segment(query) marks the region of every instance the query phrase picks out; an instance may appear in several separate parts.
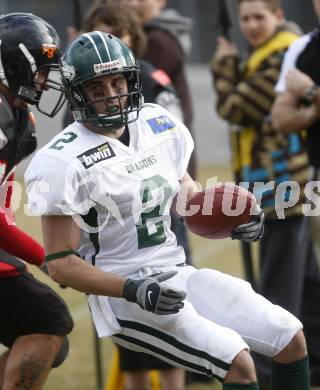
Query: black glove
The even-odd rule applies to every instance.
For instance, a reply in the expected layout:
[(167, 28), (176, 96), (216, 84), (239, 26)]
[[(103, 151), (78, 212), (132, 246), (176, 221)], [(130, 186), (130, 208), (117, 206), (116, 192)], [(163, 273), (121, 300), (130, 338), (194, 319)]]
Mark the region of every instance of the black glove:
[(259, 213), (253, 217), (253, 221), (248, 223), (239, 225), (231, 234), (231, 238), (234, 240), (235, 239), (250, 243), (259, 240), (263, 236), (264, 230), (264, 225), (265, 215), (261, 209), (257, 204), (256, 208), (256, 212)]
[(184, 291), (174, 290), (164, 284), (161, 285), (160, 283), (176, 275), (177, 271), (172, 271), (168, 272), (151, 275), (145, 278), (139, 279), (127, 279), (124, 285), (123, 292), (123, 298), (124, 298), (131, 302), (135, 302), (143, 309), (159, 315), (164, 315), (177, 313), (184, 305), (183, 301), (187, 295)]

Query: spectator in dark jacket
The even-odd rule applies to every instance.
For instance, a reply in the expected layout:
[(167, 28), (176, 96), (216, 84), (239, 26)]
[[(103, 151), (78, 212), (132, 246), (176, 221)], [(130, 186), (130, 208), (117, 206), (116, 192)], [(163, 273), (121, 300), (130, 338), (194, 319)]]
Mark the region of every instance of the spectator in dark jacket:
[[(156, 67), (165, 71), (171, 79), (174, 87), (181, 102), (183, 114), (183, 120), (185, 125), (192, 130), (193, 113), (192, 108), (192, 104), (185, 69), (185, 59), (191, 48), (191, 44), (190, 33), (192, 29), (192, 20), (181, 15), (175, 9), (166, 9), (167, 0), (150, 0), (146, 1), (126, 0), (121, 0), (121, 2), (135, 10), (139, 16), (147, 37), (147, 46), (143, 58)], [(196, 157), (193, 152), (190, 162), (188, 170), (192, 177), (196, 179)]]

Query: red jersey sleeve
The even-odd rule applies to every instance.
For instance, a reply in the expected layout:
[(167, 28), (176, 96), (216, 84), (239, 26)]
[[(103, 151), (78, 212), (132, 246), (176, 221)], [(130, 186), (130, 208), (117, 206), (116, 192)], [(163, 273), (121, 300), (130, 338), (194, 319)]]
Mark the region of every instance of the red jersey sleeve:
[(44, 249), (39, 243), (30, 236), (16, 226), (11, 206), (12, 189), (14, 177), (12, 173), (7, 182), (2, 185), (1, 192), (4, 197), (0, 209), (0, 248), (5, 251), (31, 264), (39, 266), (44, 262)]

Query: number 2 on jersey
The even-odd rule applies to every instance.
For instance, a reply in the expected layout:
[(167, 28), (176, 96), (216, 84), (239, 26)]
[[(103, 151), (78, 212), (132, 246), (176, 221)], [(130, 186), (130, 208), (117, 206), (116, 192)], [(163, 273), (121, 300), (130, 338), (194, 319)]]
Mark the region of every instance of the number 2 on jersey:
[[(153, 199), (152, 191), (162, 189), (163, 193), (162, 199), (157, 206), (147, 208), (140, 216), (140, 222), (136, 225), (138, 237), (138, 248), (140, 249), (157, 245), (164, 243), (166, 239), (164, 228), (163, 218), (161, 218), (165, 207), (172, 193), (172, 190), (168, 182), (161, 175), (156, 175), (141, 181), (140, 192), (141, 199), (142, 201), (142, 206)], [(157, 221), (153, 220), (157, 219)]]
[(75, 133), (71, 132), (67, 132), (62, 135), (64, 136), (68, 136), (65, 138), (60, 138), (49, 147), (50, 149), (54, 149), (59, 150), (63, 149), (65, 145), (61, 145), (61, 143), (69, 143), (73, 141), (77, 136)]

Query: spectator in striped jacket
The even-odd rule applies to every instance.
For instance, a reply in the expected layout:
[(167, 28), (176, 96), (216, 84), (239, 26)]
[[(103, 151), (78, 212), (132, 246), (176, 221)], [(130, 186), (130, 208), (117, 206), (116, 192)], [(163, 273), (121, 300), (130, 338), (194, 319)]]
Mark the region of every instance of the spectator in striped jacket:
[[(281, 305), (301, 319), (303, 323), (308, 324), (306, 335), (314, 359), (319, 361), (320, 353), (315, 350), (320, 338), (320, 328), (316, 321), (320, 313), (319, 307), (315, 309), (310, 304), (311, 294), (318, 303), (320, 296), (320, 281), (318, 268), (312, 242), (308, 233), (308, 222), (301, 212), (305, 185), (308, 179), (309, 169), (307, 156), (300, 133), (286, 134), (277, 133), (272, 126), (270, 112), (275, 96), (274, 87), (278, 78), (284, 54), (291, 43), (297, 39), (297, 35), (287, 28), (278, 0), (238, 0), (238, 12), (241, 30), (251, 49), (249, 56), (245, 62), (241, 63), (236, 47), (223, 37), (219, 37), (217, 49), (212, 60), (211, 67), (217, 98), (217, 110), (220, 116), (228, 121), (231, 126), (231, 139), (235, 177), (237, 182), (247, 182), (250, 188), (261, 201), (261, 205), (266, 215), (265, 233), (260, 242), (259, 255), (260, 265), (259, 292), (274, 303)], [(270, 367), (268, 362), (259, 360), (255, 362), (261, 381), (267, 389), (270, 376)], [(288, 181), (298, 183), (293, 188)]]

